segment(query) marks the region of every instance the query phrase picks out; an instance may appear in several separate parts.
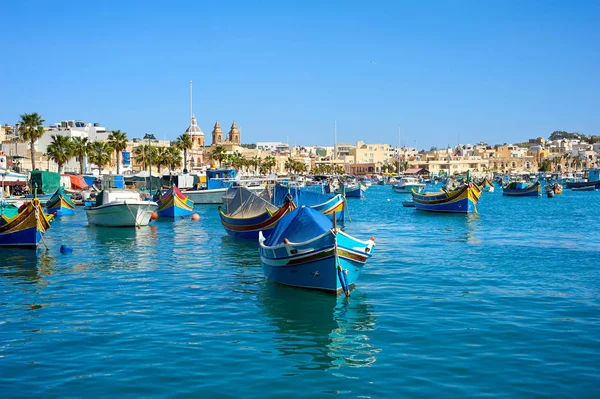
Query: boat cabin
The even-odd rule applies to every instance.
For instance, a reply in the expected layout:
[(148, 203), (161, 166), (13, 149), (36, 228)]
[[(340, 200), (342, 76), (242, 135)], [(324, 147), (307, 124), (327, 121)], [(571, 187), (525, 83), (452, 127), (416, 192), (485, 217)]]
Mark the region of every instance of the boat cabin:
[(238, 172), (234, 169), (216, 169), (212, 170), (206, 170), (207, 184), (207, 189), (213, 189), (228, 188), (232, 186), (232, 180), (236, 178)]
[(139, 193), (133, 191), (125, 190), (112, 190), (104, 190), (99, 193), (96, 198), (96, 202), (94, 206), (99, 206), (113, 202), (116, 202), (128, 200), (139, 201), (141, 200)]

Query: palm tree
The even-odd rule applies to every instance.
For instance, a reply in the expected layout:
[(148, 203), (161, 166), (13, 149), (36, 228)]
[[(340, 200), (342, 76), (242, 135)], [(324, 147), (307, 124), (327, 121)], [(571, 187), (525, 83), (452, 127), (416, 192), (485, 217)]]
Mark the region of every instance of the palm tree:
[(34, 145), (37, 140), (42, 137), (45, 131), (42, 125), (44, 121), (38, 113), (35, 112), (30, 114), (24, 113), (26, 114), (21, 115), (21, 120), (20, 122), (21, 126), (20, 130), (22, 133), (22, 137), (24, 141), (29, 141), (31, 158), (32, 166), (32, 170), (36, 170), (35, 163), (35, 150)]
[(156, 164), (157, 160), (157, 148), (153, 146), (149, 145), (142, 145), (135, 147), (134, 151), (135, 159), (136, 164), (142, 164), (144, 171), (151, 164)]
[(56, 135), (52, 135), (52, 142), (48, 145), (47, 150), (48, 155), (53, 161), (57, 163), (58, 167), (58, 172), (62, 173), (63, 169), (63, 165), (69, 161), (73, 156), (73, 148), (71, 140), (68, 136)]
[(251, 164), (254, 168), (254, 173), (257, 174), (257, 171), (260, 170), (261, 162), (262, 162), (262, 158), (258, 156), (254, 156), (251, 161)]
[(72, 150), (73, 156), (76, 156), (80, 165), (80, 174), (83, 175), (84, 173), (84, 158), (87, 153), (88, 145), (88, 138), (83, 137), (72, 137)]
[(179, 149), (175, 147), (168, 147), (167, 150), (167, 158), (168, 162), (167, 165), (169, 168), (169, 172), (170, 176), (172, 174), (172, 170), (182, 165), (182, 158)]
[(193, 147), (193, 143), (190, 135), (186, 133), (184, 133), (177, 138), (177, 145), (180, 149), (184, 151), (184, 174), (187, 170), (187, 151)]
[(99, 168), (101, 173), (104, 166), (110, 163), (112, 158), (111, 153), (112, 155), (113, 150), (112, 146), (107, 142), (96, 141), (89, 144), (88, 151), (88, 155), (91, 163), (96, 164)]
[(272, 173), (272, 168), (276, 165), (276, 161), (275, 157), (271, 156), (267, 156), (262, 164), (261, 171), (267, 171), (270, 173)]
[(119, 130), (114, 130), (116, 131), (112, 131), (108, 138), (108, 142), (112, 147), (116, 153), (117, 174), (120, 174), (120, 156), (121, 152), (127, 148), (127, 144), (128, 142), (126, 133)]
[(219, 168), (221, 167), (222, 161), (226, 159), (225, 148), (222, 146), (216, 146), (212, 153), (211, 154), (212, 159), (219, 162)]
[(169, 150), (171, 147), (157, 147), (156, 159), (155, 164), (160, 174), (160, 171), (161, 167), (165, 166), (169, 166), (170, 160), (170, 155), (171, 157)]
[(294, 173), (296, 164), (293, 158), (289, 157), (285, 163), (284, 166), (285, 170), (286, 169), (291, 173), (293, 174)]

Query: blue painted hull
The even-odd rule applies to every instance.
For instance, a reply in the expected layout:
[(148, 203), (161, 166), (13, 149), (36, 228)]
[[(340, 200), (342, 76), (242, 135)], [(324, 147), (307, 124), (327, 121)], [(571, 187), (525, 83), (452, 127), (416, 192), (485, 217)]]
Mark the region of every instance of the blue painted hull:
[(157, 212), (159, 217), (180, 218), (188, 217), (192, 215), (193, 214), (193, 210), (189, 211), (186, 209), (181, 208), (176, 206), (172, 206), (163, 210), (161, 210)]
[(471, 213), (475, 211), (475, 204), (468, 198), (466, 198), (452, 203), (432, 204), (425, 204), (414, 201), (413, 202), (414, 207), (418, 210), (434, 212), (451, 213)]
[[(327, 233), (326, 235), (306, 243), (284, 245), (277, 247), (267, 247), (262, 245), (259, 249), (263, 270), (266, 277), (272, 281), (291, 286), (337, 293), (343, 292), (343, 285), (340, 279), (344, 277), (340, 273), (346, 274), (344, 284), (353, 285), (358, 279), (368, 258), (372, 255), (373, 244), (369, 242), (361, 242), (351, 237), (338, 233), (337, 238), (338, 243), (337, 252), (335, 248), (335, 242), (333, 234)], [(339, 272), (338, 264), (342, 266), (343, 272)], [(360, 247), (369, 249), (360, 251)]]
[(358, 188), (348, 191), (346, 191), (345, 194), (346, 197), (355, 198), (361, 198), (363, 197), (365, 193), (364, 190)]
[(36, 248), (41, 239), (42, 235), (36, 227), (32, 227), (30, 228), (21, 230), (16, 232), (12, 232), (4, 234), (0, 234), (0, 246), (21, 247), (29, 247)]
[(57, 207), (55, 208), (47, 208), (47, 213), (50, 214), (55, 215), (58, 217), (70, 215), (74, 215), (74, 210), (69, 208), (63, 207)]

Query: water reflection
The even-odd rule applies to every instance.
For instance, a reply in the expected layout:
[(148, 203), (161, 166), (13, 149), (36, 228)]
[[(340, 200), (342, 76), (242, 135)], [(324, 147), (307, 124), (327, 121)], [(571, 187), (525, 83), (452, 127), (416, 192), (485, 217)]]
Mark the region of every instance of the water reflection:
[(142, 245), (150, 245), (157, 239), (155, 226), (144, 226), (140, 228), (120, 228), (96, 226), (88, 226), (89, 240), (100, 244), (115, 245), (126, 248), (130, 247), (134, 247)]
[(379, 351), (370, 340), (368, 333), (374, 329), (376, 319), (371, 313), (371, 305), (367, 304), (365, 295), (355, 290), (351, 298), (339, 297), (320, 292), (304, 290), (285, 286), (265, 280), (259, 292), (259, 305), (269, 319), (268, 322), (276, 328), (275, 346), (283, 356), (289, 357), (297, 369), (328, 369), (332, 367), (364, 367), (376, 361), (376, 355)]
[(8, 279), (15, 279), (20, 282), (31, 283), (39, 283), (44, 277), (53, 273), (56, 260), (45, 251), (40, 249), (36, 250), (15, 248), (0, 248), (0, 277)]

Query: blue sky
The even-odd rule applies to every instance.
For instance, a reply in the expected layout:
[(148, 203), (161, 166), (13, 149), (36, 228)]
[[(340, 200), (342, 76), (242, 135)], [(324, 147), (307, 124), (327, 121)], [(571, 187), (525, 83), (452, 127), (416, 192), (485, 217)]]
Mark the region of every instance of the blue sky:
[(131, 138), (150, 132), (161, 138), (173, 139), (184, 131), (189, 121), (189, 80), (194, 80), (194, 111), (208, 142), (215, 119), (225, 128), (235, 119), (242, 130), (242, 142), (287, 141), (291, 143), (332, 145), (334, 120), (338, 121), (338, 141), (398, 142), (397, 128), (400, 124), (402, 143), (423, 148), (483, 140), (492, 143), (515, 142), (561, 130), (600, 134), (600, 1), (559, 2), (549, 1), (367, 1), (317, 2), (305, 1), (151, 2), (3, 2), (0, 8), (2, 19), (0, 78), (0, 123), (14, 123), (21, 113), (37, 111), (49, 122), (71, 119), (98, 122), (110, 129), (126, 131)]

